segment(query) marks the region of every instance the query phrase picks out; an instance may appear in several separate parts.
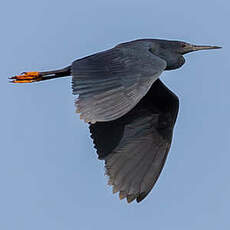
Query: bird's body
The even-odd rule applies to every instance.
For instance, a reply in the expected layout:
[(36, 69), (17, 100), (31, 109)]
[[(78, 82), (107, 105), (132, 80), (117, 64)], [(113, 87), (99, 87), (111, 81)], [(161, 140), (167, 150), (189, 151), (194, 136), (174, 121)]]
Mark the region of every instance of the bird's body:
[(126, 197), (129, 203), (135, 199), (139, 202), (144, 199), (151, 190), (159, 176), (165, 162), (170, 146), (172, 138), (173, 130), (177, 115), (179, 106), (179, 99), (158, 79), (160, 74), (165, 70), (177, 69), (182, 66), (185, 62), (183, 55), (196, 50), (221, 48), (214, 46), (196, 46), (184, 42), (153, 39), (142, 39), (120, 44), (109, 50), (98, 53), (75, 61), (69, 66), (63, 69), (45, 72), (27, 72), (22, 75), (16, 76), (11, 78), (14, 83), (24, 83), (44, 80), (72, 75), (72, 82), (73, 94), (78, 96), (76, 103), (77, 111), (85, 122), (90, 124), (90, 130), (99, 158), (105, 160), (106, 173), (109, 177), (109, 184), (113, 186), (113, 192), (120, 192), (121, 199)]

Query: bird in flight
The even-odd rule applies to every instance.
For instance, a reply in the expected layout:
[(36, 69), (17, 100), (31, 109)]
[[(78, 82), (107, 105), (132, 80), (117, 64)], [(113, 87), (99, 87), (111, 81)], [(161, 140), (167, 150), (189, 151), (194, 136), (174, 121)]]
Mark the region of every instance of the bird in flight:
[(92, 139), (98, 155), (98, 158), (105, 161), (105, 168), (108, 179), (108, 184), (113, 186), (113, 193), (119, 192), (120, 199), (126, 198), (128, 203), (136, 199), (137, 203), (141, 201), (146, 197), (153, 187), (157, 180), (161, 172), (167, 157), (171, 143), (179, 106), (179, 98), (165, 86), (159, 79), (160, 74), (165, 70), (171, 70), (179, 68), (186, 62), (183, 55), (193, 51), (222, 48), (217, 46), (199, 46), (190, 44), (185, 42), (177, 41), (154, 39), (140, 39), (120, 44), (111, 49), (101, 52), (76, 60), (69, 66), (62, 69), (44, 72), (25, 72), (21, 74), (10, 78), (12, 83), (29, 83), (42, 81), (61, 77), (72, 76), (72, 86), (73, 94), (78, 96), (75, 103), (76, 107), (76, 112), (80, 114), (80, 118), (89, 124)]

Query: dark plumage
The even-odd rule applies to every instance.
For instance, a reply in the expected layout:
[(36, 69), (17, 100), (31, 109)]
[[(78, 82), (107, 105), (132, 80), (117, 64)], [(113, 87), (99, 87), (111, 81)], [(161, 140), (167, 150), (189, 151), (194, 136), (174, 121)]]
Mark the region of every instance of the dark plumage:
[[(115, 186), (113, 192), (120, 191), (120, 198), (127, 197), (128, 203), (135, 199), (139, 202), (147, 195), (155, 183), (161, 171), (166, 159), (172, 139), (172, 134), (178, 111), (179, 105), (179, 100), (158, 78), (154, 83), (148, 92), (133, 109), (123, 116), (115, 120), (106, 122), (98, 122), (90, 125), (91, 136), (94, 140), (94, 144), (100, 159), (105, 160), (106, 173), (109, 177), (109, 184)], [(130, 187), (133, 185), (140, 186), (140, 192), (138, 192), (139, 187), (129, 195)], [(148, 181), (144, 184), (145, 179)]]
[(151, 190), (158, 178), (164, 165), (172, 141), (173, 129), (177, 116), (179, 105), (179, 99), (158, 79), (162, 71), (176, 69), (182, 66), (185, 62), (183, 55), (193, 51), (205, 49), (216, 49), (221, 47), (211, 46), (196, 46), (184, 42), (153, 39), (143, 39), (120, 44), (109, 50), (98, 53), (75, 61), (69, 66), (63, 69), (45, 72), (28, 72), (11, 78), (13, 83), (23, 83), (40, 81), (72, 75), (72, 82), (73, 94), (78, 95), (76, 102), (77, 111), (82, 119), (89, 124), (91, 134), (99, 159), (105, 160), (106, 173), (109, 178), (109, 184), (113, 186), (113, 192), (119, 192), (120, 199), (127, 198), (128, 203), (134, 200), (138, 202), (144, 199)]

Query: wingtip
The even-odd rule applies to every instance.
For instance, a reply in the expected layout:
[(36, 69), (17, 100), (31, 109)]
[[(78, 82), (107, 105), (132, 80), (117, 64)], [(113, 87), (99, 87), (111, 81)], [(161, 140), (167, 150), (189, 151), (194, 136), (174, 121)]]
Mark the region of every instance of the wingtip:
[(136, 199), (136, 195), (127, 195), (127, 199), (126, 197), (127, 203), (130, 203)]
[(139, 203), (144, 199), (145, 199), (148, 194), (148, 191), (147, 193), (143, 192), (144, 193), (140, 193), (136, 199), (137, 203)]
[(118, 187), (114, 185), (113, 188), (113, 194), (117, 193), (119, 190), (119, 188)]
[(127, 195), (127, 193), (123, 191), (120, 191), (119, 196), (120, 200), (124, 199)]

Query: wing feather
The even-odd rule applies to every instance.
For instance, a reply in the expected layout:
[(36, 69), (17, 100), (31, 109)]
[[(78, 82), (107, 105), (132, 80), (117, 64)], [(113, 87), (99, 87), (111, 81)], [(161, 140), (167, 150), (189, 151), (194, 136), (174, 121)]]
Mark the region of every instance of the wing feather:
[(110, 178), (108, 184), (113, 186), (113, 192), (120, 192), (119, 198), (126, 198), (129, 203), (136, 199), (139, 202), (144, 199), (151, 190), (156, 182), (163, 168), (171, 144), (173, 129), (177, 116), (179, 105), (179, 100), (173, 93), (166, 88), (160, 80), (157, 80), (152, 86), (150, 90), (135, 107), (135, 108), (122, 117), (113, 121), (105, 122), (99, 122), (90, 125), (90, 129), (99, 158), (105, 160), (106, 175)]
[(72, 86), (74, 95), (79, 95), (76, 101), (77, 112), (81, 114), (81, 118), (88, 122), (94, 123), (98, 121), (107, 121), (114, 120), (122, 116), (132, 109), (148, 91), (153, 83), (159, 76), (166, 66), (166, 62), (153, 54), (147, 49), (136, 49), (136, 52), (129, 48), (119, 47), (115, 47), (115, 48), (72, 62)]

